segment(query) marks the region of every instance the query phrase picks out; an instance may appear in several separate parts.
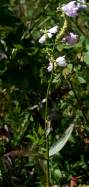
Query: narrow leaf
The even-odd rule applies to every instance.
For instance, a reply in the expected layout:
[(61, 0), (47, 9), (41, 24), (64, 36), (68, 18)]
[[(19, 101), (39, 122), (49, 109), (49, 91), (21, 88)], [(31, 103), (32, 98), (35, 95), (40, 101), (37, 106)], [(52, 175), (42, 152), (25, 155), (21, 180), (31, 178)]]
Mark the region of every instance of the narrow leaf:
[(73, 130), (74, 124), (71, 124), (67, 129), (64, 134), (56, 143), (52, 145), (49, 151), (49, 157), (50, 157), (58, 153), (64, 146), (68, 140)]

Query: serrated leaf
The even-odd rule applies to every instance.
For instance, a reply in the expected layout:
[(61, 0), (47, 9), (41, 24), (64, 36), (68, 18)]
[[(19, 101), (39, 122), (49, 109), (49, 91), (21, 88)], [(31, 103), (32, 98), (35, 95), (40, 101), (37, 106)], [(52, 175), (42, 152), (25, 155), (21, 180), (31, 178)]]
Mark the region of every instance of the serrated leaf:
[(73, 130), (74, 124), (71, 124), (67, 129), (62, 137), (54, 144), (50, 147), (49, 153), (49, 157), (50, 157), (56, 154), (64, 147), (68, 140)]

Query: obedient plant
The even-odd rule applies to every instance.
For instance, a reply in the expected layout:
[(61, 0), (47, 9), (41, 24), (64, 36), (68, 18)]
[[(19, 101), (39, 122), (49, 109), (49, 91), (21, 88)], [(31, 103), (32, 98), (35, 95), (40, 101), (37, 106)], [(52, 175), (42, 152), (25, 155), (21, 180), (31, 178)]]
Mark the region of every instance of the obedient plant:
[(75, 34), (71, 32), (67, 34), (62, 40), (62, 41), (67, 43), (71, 45), (73, 45), (77, 42), (78, 38), (78, 35)]
[(57, 58), (56, 61), (58, 66), (62, 67), (66, 67), (67, 65), (65, 58), (65, 56), (61, 56)]
[(74, 17), (78, 15), (79, 11), (87, 8), (87, 7), (84, 0), (82, 2), (81, 0), (77, 2), (76, 1), (72, 1), (67, 4), (66, 3), (63, 7), (62, 5), (62, 9), (67, 16)]
[(48, 72), (51, 72), (53, 68), (53, 64), (50, 62), (47, 68)]
[[(4, 120), (4, 112), (6, 117), (5, 120), (12, 118), (13, 120), (9, 122), (13, 127), (13, 132), (15, 122), (17, 127), (14, 137), (14, 141), (10, 139), (11, 147), (11, 154), (6, 154), (3, 159), (10, 174), (9, 178), (17, 183), (21, 181), (23, 187), (24, 176), (32, 182), (32, 184), (25, 184), (25, 186), (34, 186), (30, 176), (34, 174), (35, 169), (40, 172), (39, 175), (43, 183), (42, 187), (50, 187), (60, 183), (61, 187), (60, 176), (60, 172), (57, 171), (58, 181), (54, 180), (51, 174), (53, 170), (61, 168), (61, 177), (63, 181), (66, 178), (70, 178), (71, 174), (75, 176), (77, 171), (82, 173), (81, 168), (86, 169), (87, 158), (88, 156), (88, 147), (84, 156), (86, 163), (83, 163), (83, 155), (82, 144), (89, 144), (89, 140), (87, 137), (86, 133), (82, 134), (84, 129), (80, 129), (81, 149), (82, 153), (79, 158), (78, 162), (80, 171), (76, 170), (75, 156), (76, 152), (74, 152), (73, 161), (74, 165), (72, 165), (72, 148), (77, 147), (76, 142), (76, 135), (78, 138), (78, 132), (77, 127), (83, 124), (89, 124), (86, 117), (87, 109), (89, 107), (88, 102), (89, 79), (86, 78), (86, 71), (88, 78), (89, 68), (89, 43), (86, 36), (85, 39), (83, 33), (81, 36), (81, 31), (76, 22), (80, 18), (82, 22), (83, 15), (87, 7), (85, 0), (74, 0), (76, 1), (66, 0), (67, 4), (61, 5), (62, 0), (59, 0), (60, 8), (59, 12), (53, 11), (52, 14), (41, 12), (42, 10), (40, 6), (40, 14), (37, 14), (37, 18), (34, 23), (35, 14), (32, 17), (31, 24), (29, 24), (28, 30), (24, 33), (24, 28), (21, 35), (17, 28), (12, 35), (12, 29), (5, 27), (5, 31), (2, 33), (3, 26), (1, 26), (0, 37), (3, 38), (4, 43), (0, 41), (0, 48), (1, 52), (0, 59), (0, 67), (7, 67), (6, 74), (1, 74), (0, 83), (0, 90), (3, 86), (3, 92), (0, 91), (0, 119), (1, 125)], [(19, 172), (16, 171), (17, 178), (14, 177), (13, 166), (14, 168), (14, 154), (16, 157), (16, 164), (18, 161), (17, 155), (22, 156), (29, 157), (24, 165), (24, 168), (22, 172), (22, 176), (19, 181)], [(53, 1), (49, 0), (43, 10), (50, 10), (50, 1), (54, 9), (53, 3), (56, 5), (57, 0)], [(44, 25), (43, 34), (38, 41), (39, 32), (39, 28)], [(77, 58), (81, 58), (83, 52), (88, 66)], [(69, 139), (68, 149), (65, 148), (61, 154), (58, 154), (65, 145)], [(0, 138), (4, 139), (2, 131), (3, 128), (0, 127)], [(1, 152), (9, 151), (8, 147)], [(79, 15), (81, 10), (84, 10), (83, 14)], [(0, 168), (0, 183), (2, 177)], [(71, 136), (73, 129), (75, 130), (73, 136)], [(13, 78), (9, 85), (8, 84), (12, 76)], [(50, 29), (50, 23), (54, 26)], [(11, 111), (9, 116), (7, 110)], [(16, 53), (13, 56), (13, 49)], [(48, 19), (43, 19), (45, 15)], [(24, 148), (24, 150), (19, 150), (19, 148)], [(72, 179), (71, 181), (70, 187), (72, 187)], [(36, 186), (41, 186), (38, 182)], [(13, 77), (13, 69), (15, 70), (14, 75)], [(40, 4), (41, 0), (36, 2)], [(60, 161), (62, 158), (62, 167)], [(13, 181), (11, 186), (15, 185)], [(6, 80), (4, 85), (1, 84)], [(21, 31), (22, 24), (21, 23), (20, 29)], [(13, 80), (15, 76), (17, 80)], [(86, 101), (85, 100), (85, 95), (87, 96)], [(19, 35), (19, 40), (16, 39)], [(5, 99), (2, 99), (4, 94)], [(1, 158), (2, 160), (2, 155), (0, 151)], [(21, 169), (22, 167), (22, 158), (21, 163)], [(13, 151), (13, 144), (15, 149)], [(64, 151), (65, 156), (62, 155)], [(32, 168), (30, 171), (30, 164)], [(44, 6), (45, 2), (44, 0), (43, 5)], [(35, 12), (33, 11), (29, 15)], [(80, 27), (83, 27), (82, 23)], [(3, 76), (3, 82), (1, 80)], [(89, 112), (88, 115), (88, 120), (89, 118)], [(21, 76), (21, 81), (19, 80)], [(7, 175), (7, 170), (5, 174)], [(66, 175), (68, 170), (68, 175)], [(35, 179), (35, 174), (33, 179)], [(6, 29), (7, 31), (5, 36)], [(82, 42), (84, 46), (83, 48)]]
[(48, 30), (48, 33), (55, 34), (56, 34), (58, 30), (58, 26), (57, 25), (53, 27)]
[(79, 9), (76, 4), (76, 1), (72, 1), (62, 7), (62, 9), (67, 16), (74, 17), (78, 15), (78, 11)]
[(47, 38), (52, 38), (54, 34), (56, 34), (58, 30), (58, 26), (57, 25), (53, 27), (46, 31), (46, 33), (42, 35), (40, 39), (39, 38), (39, 43), (44, 43), (45, 42)]
[[(46, 31), (47, 32), (43, 34), (39, 40), (39, 43), (45, 43), (47, 39), (48, 38), (52, 38), (55, 33), (56, 36), (54, 41), (54, 45), (55, 51), (57, 46), (57, 45), (61, 43), (66, 43), (69, 45), (73, 45), (77, 43), (78, 41), (78, 34), (76, 34), (72, 31), (68, 31), (70, 23), (71, 22), (69, 18), (67, 21), (67, 16), (72, 17), (78, 16), (80, 11), (87, 8), (86, 2), (83, 0), (79, 1), (70, 1), (69, 3), (62, 6), (61, 9), (62, 12), (64, 17), (64, 24), (62, 28), (60, 29), (57, 25)], [(59, 48), (60, 53), (58, 58), (54, 57), (56, 56), (52, 49), (50, 51), (50, 47), (47, 46), (47, 48), (45, 48), (46, 55), (48, 56), (49, 63), (47, 69), (47, 71), (51, 73), (50, 79), (48, 83), (47, 93), (46, 98), (46, 102), (45, 119), (45, 124), (46, 130), (49, 128), (47, 123), (48, 107), (48, 98), (52, 81), (54, 74), (57, 74), (58, 70), (60, 73), (60, 71), (64, 72), (69, 70), (67, 69), (68, 65), (70, 65), (68, 61), (68, 64), (66, 59), (67, 54), (61, 53), (61, 51)], [(49, 148), (49, 133), (46, 138), (47, 148), (48, 162), (47, 166), (48, 176), (49, 179), (49, 157), (50, 157), (58, 153), (63, 147), (68, 140), (73, 129), (74, 125), (73, 123), (71, 127), (71, 124), (70, 126), (65, 133), (65, 136), (64, 136), (53, 145)], [(49, 186), (49, 180), (48, 178), (48, 183), (47, 187)], [(74, 90), (75, 96), (76, 98), (76, 94)], [(70, 68), (73, 66), (69, 66)]]
[(82, 10), (87, 8), (86, 1), (85, 0), (81, 0), (77, 2), (77, 7), (79, 7), (79, 10)]
[(52, 65), (52, 62), (50, 62), (47, 68), (48, 72), (51, 72), (53, 70), (53, 66), (54, 66), (54, 70), (56, 68), (59, 66), (60, 67), (66, 67), (67, 65), (65, 58), (65, 56), (59, 56), (55, 61), (54, 65), (53, 63)]

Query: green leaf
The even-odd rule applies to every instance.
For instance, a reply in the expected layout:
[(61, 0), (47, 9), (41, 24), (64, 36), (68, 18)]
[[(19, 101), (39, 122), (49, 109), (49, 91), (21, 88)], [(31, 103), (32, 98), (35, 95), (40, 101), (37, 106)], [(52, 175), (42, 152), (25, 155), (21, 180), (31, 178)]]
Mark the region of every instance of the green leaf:
[(67, 67), (70, 73), (72, 71), (73, 67), (73, 65), (72, 64), (68, 64)]
[(68, 140), (73, 130), (74, 124), (71, 124), (65, 132), (63, 136), (54, 144), (52, 145), (49, 151), (49, 157), (50, 157), (58, 153), (64, 146)]
[(86, 82), (86, 81), (83, 77), (79, 76), (78, 75), (78, 79), (81, 84), (87, 83)]
[(88, 66), (89, 64), (89, 52), (88, 50), (85, 54), (84, 52), (84, 61)]
[(57, 181), (57, 178), (59, 182), (59, 178), (62, 178), (62, 173), (59, 169), (55, 169), (54, 172), (54, 177)]

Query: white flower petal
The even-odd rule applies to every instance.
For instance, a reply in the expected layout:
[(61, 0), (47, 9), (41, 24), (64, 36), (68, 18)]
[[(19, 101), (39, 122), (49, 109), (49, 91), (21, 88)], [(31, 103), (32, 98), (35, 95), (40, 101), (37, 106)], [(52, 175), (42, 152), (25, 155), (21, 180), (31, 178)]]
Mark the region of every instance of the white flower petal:
[(62, 57), (58, 57), (56, 60), (58, 66), (62, 67), (66, 67), (67, 65), (65, 58), (65, 56), (60, 56)]
[(53, 35), (51, 35), (53, 34), (48, 32), (48, 34), (47, 32), (48, 38), (52, 38)]
[(51, 63), (49, 63), (48, 69), (47, 67), (48, 72), (51, 72), (53, 68), (53, 64)]
[(46, 35), (44, 33), (44, 36), (43, 34), (39, 40), (39, 44), (40, 42), (41, 44), (45, 42), (46, 40)]
[(53, 34), (57, 33), (58, 29), (58, 26), (57, 25), (48, 30), (49, 33)]

